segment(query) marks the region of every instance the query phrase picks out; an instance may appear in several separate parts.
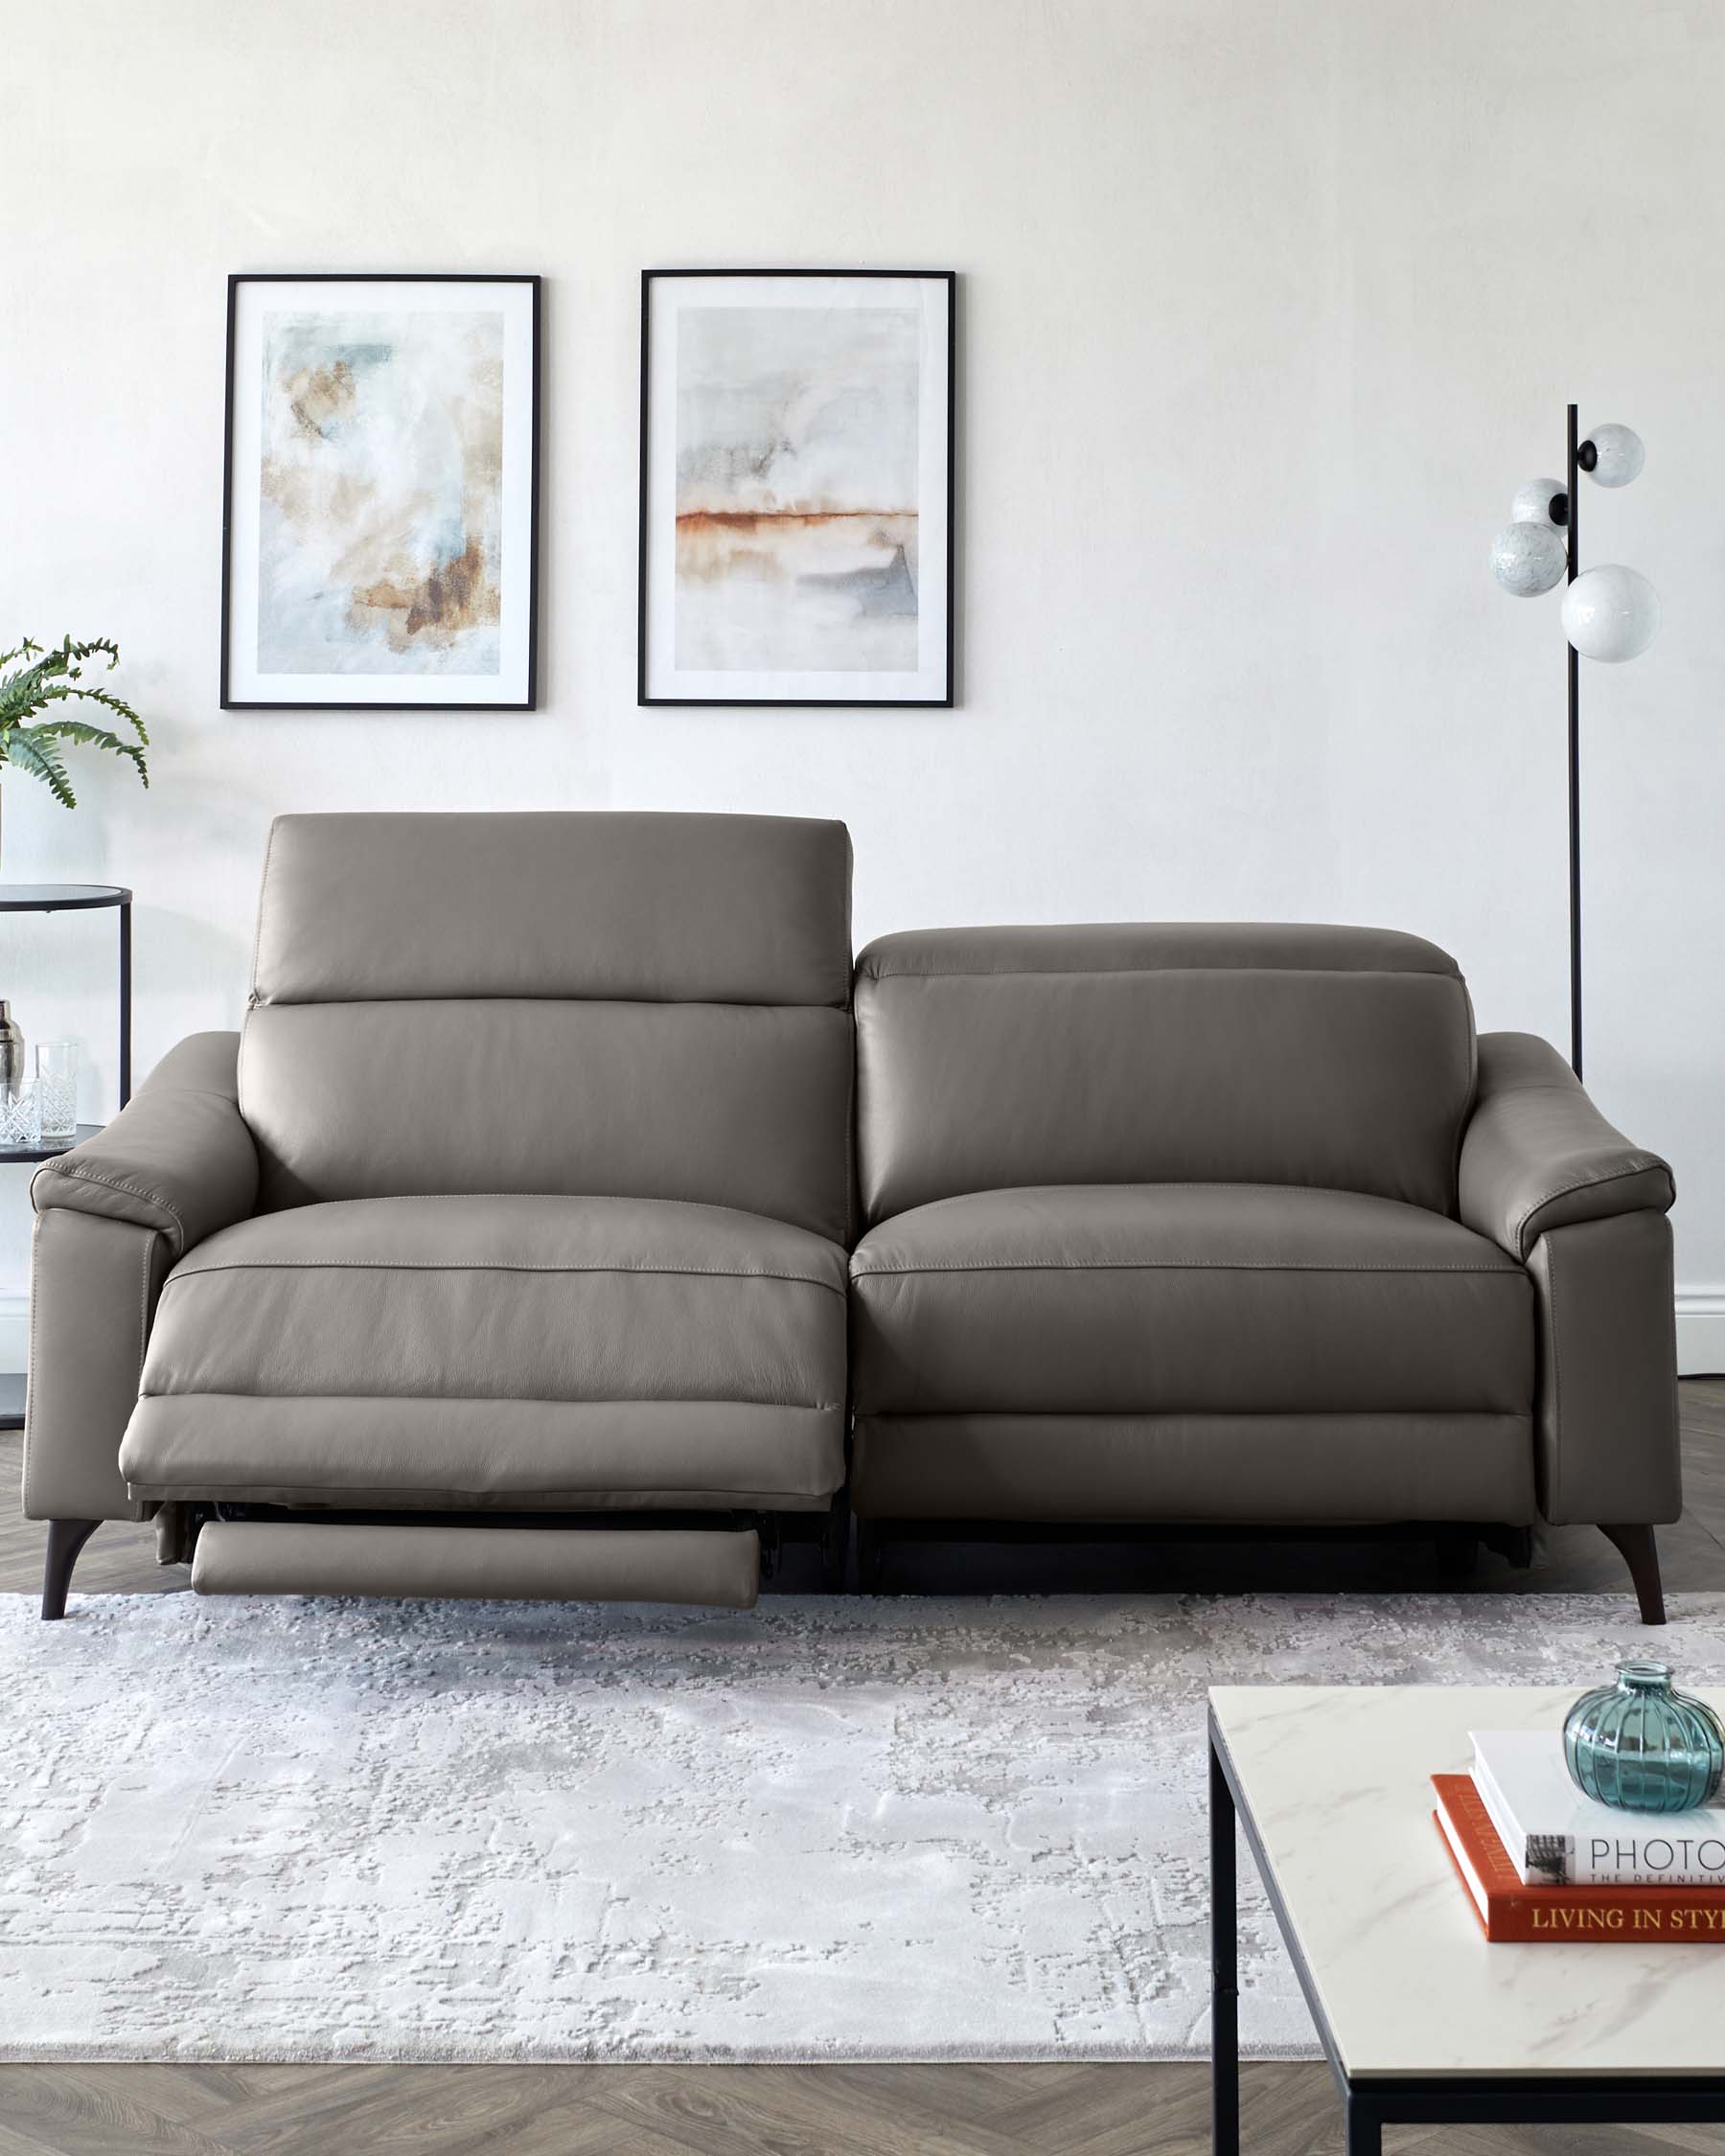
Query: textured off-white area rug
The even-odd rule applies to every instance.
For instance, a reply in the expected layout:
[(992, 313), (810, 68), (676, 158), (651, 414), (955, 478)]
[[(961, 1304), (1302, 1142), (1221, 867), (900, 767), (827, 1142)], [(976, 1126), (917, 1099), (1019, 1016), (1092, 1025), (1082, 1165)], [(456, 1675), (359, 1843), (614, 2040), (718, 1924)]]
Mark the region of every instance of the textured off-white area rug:
[[(0, 2056), (13, 2058), (709, 2060), (1203, 2056), (1208, 2039), (1204, 1698), (1208, 1683), (1591, 1681), (1646, 1640), (1620, 1595), (770, 1601), (750, 1616), (636, 1608), (75, 1597), (69, 1621), (42, 1626), (25, 1595), (0, 1596)], [(1242, 2040), (1257, 2053), (1309, 2055), (1311, 2029), (1254, 1881), (1242, 1913)], [(1725, 1597), (1679, 1597), (1658, 1649), (1693, 1678), (1725, 1679)]]

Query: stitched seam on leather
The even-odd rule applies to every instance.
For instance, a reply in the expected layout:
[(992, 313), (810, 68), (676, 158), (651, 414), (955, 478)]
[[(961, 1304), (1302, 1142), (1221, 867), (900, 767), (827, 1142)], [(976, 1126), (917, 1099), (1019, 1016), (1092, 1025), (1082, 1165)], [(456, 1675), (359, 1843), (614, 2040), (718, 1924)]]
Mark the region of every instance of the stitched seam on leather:
[(847, 1078), (847, 1095), (845, 1124), (845, 1224), (844, 1248), (849, 1251), (857, 1239), (857, 1144), (858, 1067), (860, 1056), (860, 1043), (854, 1013), (846, 1003), (850, 1026), (850, 1052)]
[(271, 822), (261, 881), (257, 917), (255, 926), (248, 1001), (255, 1003), (258, 996), (258, 965), (261, 948), (265, 904), (276, 838), (281, 820), (279, 816)]
[(153, 1240), (146, 1241), (143, 1248), (140, 1288), (140, 1327), (137, 1393), (140, 1398), (143, 1392), (143, 1376), (148, 1354), (150, 1314), (150, 1285)]
[(456, 1393), (443, 1388), (420, 1392), (385, 1391), (368, 1393), (252, 1391), (226, 1387), (217, 1389), (199, 1388), (138, 1393), (140, 1401), (183, 1402), (201, 1400), (236, 1400), (266, 1403), (273, 1407), (312, 1401), (366, 1403), (566, 1408), (667, 1407), (694, 1406), (782, 1411), (789, 1413), (832, 1415), (841, 1413), (842, 1402), (773, 1397), (713, 1395), (645, 1395), (641, 1396)]
[(1514, 1094), (1544, 1093), (1553, 1100), (1572, 1102), (1580, 1097), (1597, 1115), (1591, 1098), (1577, 1083), (1567, 1085), (1555, 1083), (1545, 1074), (1527, 1076), (1495, 1076), (1487, 1097), (1494, 1098)]
[(1446, 972), (1409, 968), (1251, 965), (1235, 967), (1219, 965), (1092, 967), (1078, 965), (993, 969), (949, 968), (880, 973), (863, 960), (860, 977), (876, 982), (891, 979), (1157, 977), (1204, 974), (1232, 977), (1247, 975), (1299, 975), (1359, 979), (1406, 978), (1457, 982), (1465, 985), (1459, 969)]
[(1479, 1096), (1479, 1039), (1475, 1012), (1465, 980), (1457, 975), (1462, 1000), (1462, 1017), (1467, 1030), (1468, 1045), (1467, 1069), (1463, 1096), (1449, 1153), (1448, 1218), (1459, 1219), (1460, 1159), (1466, 1135)]
[[(119, 1194), (136, 1199), (166, 1213), (183, 1247), (186, 1239), (184, 1222), (172, 1204), (158, 1193), (132, 1181), (103, 1175), (82, 1165), (74, 1167), (50, 1163), (55, 1174), (67, 1181), (87, 1182), (108, 1188)], [(153, 1227), (160, 1232), (159, 1223), (133, 1224)]]
[[(737, 1215), (758, 1221), (776, 1223), (779, 1217), (756, 1213), (746, 1207), (724, 1205), (717, 1202), (616, 1193), (567, 1193), (538, 1191), (494, 1191), (473, 1192), (402, 1192), (357, 1198), (311, 1201), (310, 1205), (288, 1208), (296, 1211), (310, 1210), (312, 1205), (353, 1204), (462, 1204), (472, 1200), (518, 1199), (553, 1204), (648, 1205), (695, 1209)], [(791, 1222), (778, 1223), (829, 1245), (834, 1240)]]
[(1519, 1277), (1522, 1269), (1509, 1260), (1501, 1265), (1368, 1265), (1171, 1258), (1165, 1259), (1103, 1261), (1069, 1261), (1033, 1260), (992, 1263), (916, 1264), (899, 1267), (852, 1268), (852, 1279), (899, 1277), (916, 1273), (1017, 1272), (1061, 1273), (1095, 1271), (1243, 1271), (1287, 1273), (1330, 1273), (1368, 1276), (1375, 1274), (1475, 1274), (1506, 1278)]
[[(213, 1097), (233, 1105), (236, 1096), (225, 1089), (175, 1083), (152, 1087), (152, 1096), (164, 1099), (172, 1095), (188, 1094), (196, 1097)], [(109, 1124), (104, 1130), (111, 1130), (115, 1124)], [(115, 1116), (114, 1123), (118, 1123), (119, 1117)]]
[(766, 1271), (690, 1267), (606, 1265), (540, 1265), (489, 1260), (445, 1261), (261, 1258), (176, 1269), (163, 1289), (185, 1280), (230, 1271), (346, 1270), (366, 1272), (509, 1273), (580, 1276), (593, 1274), (746, 1279), (763, 1279), (816, 1286), (844, 1298), (844, 1287), (812, 1276)]
[(351, 994), (330, 985), (314, 995), (259, 998), (252, 1007), (280, 1011), (344, 1011), (363, 1007), (393, 1011), (415, 1007), (503, 1002), (537, 1008), (552, 1005), (575, 1009), (600, 1007), (644, 1011), (752, 1011), (772, 1014), (823, 1013), (843, 1015), (847, 1006), (824, 1000), (794, 1002), (753, 997), (671, 996), (536, 989), (512, 984), (508, 987), (393, 993), (372, 988), (361, 994)]
[[(1410, 1201), (1383, 1198), (1381, 1194), (1352, 1190), (1340, 1185), (1211, 1179), (1159, 1179), (1149, 1181), (1114, 1181), (1085, 1183), (1053, 1183), (998, 1186), (1018, 1196), (1047, 1190), (1127, 1190), (1136, 1191), (1176, 1189), (1231, 1190), (1271, 1190), (1295, 1193), (1331, 1194), (1407, 1205), (1415, 1210), (1428, 1211)], [(925, 1202), (929, 1206), (995, 1194), (995, 1191), (954, 1193), (951, 1198)], [(921, 1205), (904, 1210), (922, 1210)]]
[(32, 1276), (28, 1317), (26, 1391), (26, 1426), (24, 1434), (21, 1500), (26, 1517), (32, 1516), (34, 1453), (30, 1394), (34, 1388), (35, 1377), (43, 1367), (37, 1354), (37, 1327), (39, 1301), (35, 1281), (35, 1264), (36, 1249), (43, 1231), (41, 1215), (37, 1214), (32, 1239)]
[(518, 1200), (548, 1204), (647, 1205), (695, 1209), (730, 1215), (785, 1227), (842, 1252), (845, 1247), (827, 1235), (779, 1216), (757, 1213), (746, 1207), (725, 1205), (716, 1202), (609, 1193), (573, 1193), (510, 1190), (472, 1192), (399, 1192), (349, 1198), (313, 1200), (280, 1210), (301, 1212), (333, 1205), (389, 1205), (418, 1203), (461, 1204), (472, 1201)]
[(1561, 1408), (1561, 1356), (1558, 1343), (1557, 1300), (1555, 1290), (1555, 1267), (1548, 1251), (1546, 1269), (1547, 1301), (1551, 1321), (1552, 1346), (1552, 1398), (1553, 1436), (1550, 1495), (1551, 1502), (1547, 1517), (1553, 1522), (1560, 1521), (1562, 1512), (1562, 1478), (1564, 1458)]
[(365, 1406), (377, 1405), (580, 1409), (694, 1407), (750, 1410), (804, 1416), (842, 1417), (841, 1402), (773, 1398), (715, 1396), (708, 1394), (639, 1398), (604, 1395), (568, 1397), (537, 1395), (454, 1394), (447, 1392), (310, 1393), (251, 1392), (228, 1388), (140, 1393), (140, 1400), (173, 1405), (201, 1401), (259, 1402), (273, 1408), (321, 1403)]
[[(1365, 1199), (1367, 1205), (1395, 1205), (1440, 1220), (1450, 1227), (1462, 1224), (1413, 1199), (1392, 1199), (1379, 1190), (1347, 1190), (1340, 1183), (1247, 1183), (1208, 1180), (1162, 1181), (1145, 1182), (1111, 1181), (1104, 1183), (1005, 1183), (990, 1190), (951, 1190), (941, 1199), (924, 1199), (916, 1205), (901, 1205), (876, 1221), (869, 1234), (919, 1211), (933, 1211), (936, 1205), (962, 1205), (969, 1201), (1009, 1194), (1013, 1197), (1027, 1197), (1040, 1190), (1277, 1190), (1287, 1197), (1336, 1197), (1340, 1199)], [(1490, 1235), (1478, 1235), (1477, 1240), (1492, 1242)], [(1478, 1232), (1468, 1227), (1468, 1236)]]
[(1617, 1181), (1657, 1172), (1664, 1172), (1671, 1203), (1675, 1203), (1674, 1180), (1667, 1163), (1657, 1157), (1645, 1156), (1640, 1165), (1629, 1165), (1606, 1175), (1584, 1174), (1547, 1193), (1525, 1209), (1516, 1224), (1515, 1233), (1524, 1258), (1532, 1242), (1538, 1241), (1538, 1233), (1529, 1237), (1529, 1227), (1543, 1209), (1577, 1190), (1605, 1186)]
[(1530, 1411), (1488, 1409), (1155, 1409), (1138, 1411), (1050, 1410), (870, 1410), (860, 1412), (856, 1419), (864, 1424), (951, 1423), (955, 1422), (1046, 1423), (1070, 1420), (1092, 1424), (1102, 1422), (1129, 1424), (1170, 1422), (1229, 1423), (1257, 1421), (1325, 1424), (1335, 1421), (1444, 1423), (1462, 1421), (1514, 1422), (1530, 1428), (1532, 1418)]
[[(193, 1482), (169, 1483), (150, 1479), (127, 1484), (128, 1491), (150, 1499), (190, 1497), (231, 1491), (303, 1490), (324, 1496), (334, 1490), (365, 1491), (381, 1497), (432, 1496), (443, 1502), (426, 1509), (427, 1524), (434, 1524), (437, 1511), (462, 1509), (452, 1501), (466, 1497), (480, 1499), (501, 1511), (514, 1508), (507, 1501), (527, 1497), (540, 1500), (590, 1495), (595, 1488), (610, 1493), (622, 1489), (632, 1497), (637, 1494), (613, 1481), (586, 1486), (564, 1485), (546, 1490), (534, 1486), (475, 1489), (444, 1484), (432, 1485), (339, 1484), (294, 1481), (278, 1477), (274, 1481), (245, 1483), (222, 1476)], [(681, 1494), (714, 1500), (714, 1510), (754, 1502), (770, 1509), (777, 1499), (826, 1497), (832, 1493), (825, 1489), (753, 1491), (691, 1486)], [(738, 1530), (694, 1528), (685, 1531), (700, 1533), (730, 1533)], [(651, 1490), (677, 1486), (650, 1485)], [(374, 1531), (385, 1533), (390, 1529), (377, 1526)], [(668, 1505), (649, 1509), (675, 1509)], [(809, 1505), (794, 1509), (816, 1509)], [(532, 1510), (538, 1505), (518, 1508)]]

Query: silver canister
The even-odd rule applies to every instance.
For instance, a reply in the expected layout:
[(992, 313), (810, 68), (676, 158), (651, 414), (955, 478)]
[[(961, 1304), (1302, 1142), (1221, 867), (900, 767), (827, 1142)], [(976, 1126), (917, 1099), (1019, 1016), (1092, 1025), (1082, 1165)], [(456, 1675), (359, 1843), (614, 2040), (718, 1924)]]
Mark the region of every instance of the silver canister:
[(11, 1016), (9, 1001), (0, 998), (0, 1091), (6, 1098), (16, 1098), (25, 1085), (25, 1043), (21, 1030)]

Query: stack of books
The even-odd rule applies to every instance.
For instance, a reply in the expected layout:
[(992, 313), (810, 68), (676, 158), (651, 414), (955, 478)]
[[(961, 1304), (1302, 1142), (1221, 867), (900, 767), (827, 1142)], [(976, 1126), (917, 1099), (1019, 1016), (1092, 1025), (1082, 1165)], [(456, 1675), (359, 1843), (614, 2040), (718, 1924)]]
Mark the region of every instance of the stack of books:
[(1711, 1807), (1667, 1816), (1616, 1810), (1585, 1798), (1568, 1777), (1560, 1732), (1475, 1732), (1472, 1773), (1432, 1777), (1438, 1799), (1435, 1819), (1489, 1941), (1663, 1939), (1725, 1943), (1725, 1808)]

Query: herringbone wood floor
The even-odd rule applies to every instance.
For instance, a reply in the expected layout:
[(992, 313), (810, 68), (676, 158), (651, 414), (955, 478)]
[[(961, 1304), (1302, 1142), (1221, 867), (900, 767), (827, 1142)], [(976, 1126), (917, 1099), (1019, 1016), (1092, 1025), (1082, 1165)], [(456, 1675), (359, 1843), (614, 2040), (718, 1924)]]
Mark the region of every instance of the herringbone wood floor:
[[(1051, 2064), (848, 2067), (0, 2066), (0, 2156), (111, 2156), (140, 2150), (196, 2156), (300, 2156), (393, 2149), (431, 2156), (511, 2150), (517, 2156), (1197, 2156), (1208, 2147), (1208, 2074), (1204, 2067)], [(918, 1553), (905, 1584), (942, 1583), (984, 1592), (1029, 1586), (1357, 1590), (1438, 1585), (1429, 1556), (1419, 1548), (1189, 1548), (1170, 1551)], [(1725, 1587), (1725, 1380), (1683, 1386), (1688, 1513), (1660, 1538), (1668, 1586), (1677, 1592)], [(1392, 2129), (1389, 2146), (1462, 2156), (1650, 2156), (1657, 2149), (1725, 2152), (1725, 2130), (1617, 2128)], [(1262, 2063), (1244, 2073), (1242, 2144), (1251, 2156), (1304, 2156), (1342, 2148), (1340, 2116), (1326, 2068)], [(1485, 1591), (1624, 1593), (1617, 1557), (1591, 1531), (1558, 1530), (1534, 1572), (1514, 1575), (1487, 1557), (1475, 1583)], [(185, 1574), (154, 1567), (148, 1529), (105, 1527), (83, 1553), (74, 1593), (175, 1589)], [(0, 1525), (0, 1590), (33, 1589), (39, 1578), (41, 1529), (21, 1520), (10, 1496)], [(0, 1441), (0, 1471), (15, 1490), (13, 1439)], [(244, 2027), (244, 1999), (234, 2001), (235, 2026)]]

